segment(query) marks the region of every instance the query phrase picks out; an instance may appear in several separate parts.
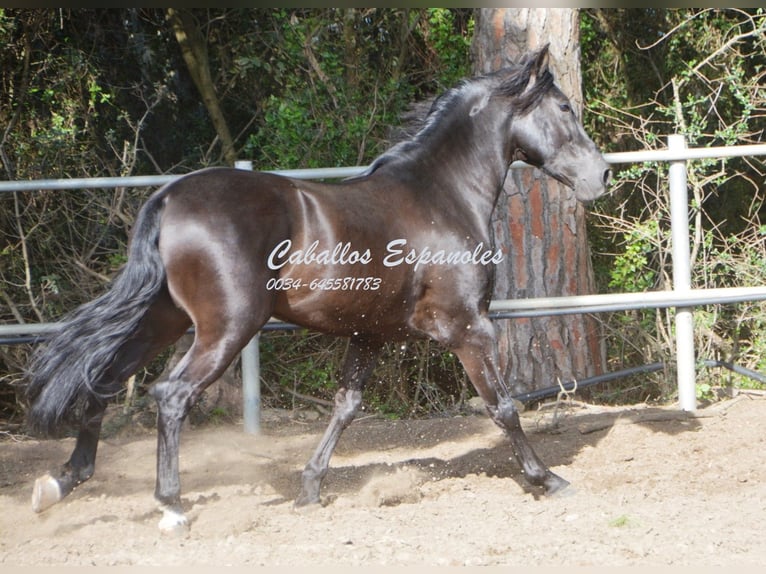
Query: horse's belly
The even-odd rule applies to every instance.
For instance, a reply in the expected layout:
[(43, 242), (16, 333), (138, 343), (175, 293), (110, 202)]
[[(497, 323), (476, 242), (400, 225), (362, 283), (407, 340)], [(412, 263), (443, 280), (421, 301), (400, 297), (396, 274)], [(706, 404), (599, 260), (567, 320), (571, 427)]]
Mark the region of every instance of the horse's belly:
[[(300, 292), (301, 287), (295, 288), (294, 292), (284, 292), (279, 294), (276, 300), (274, 316), (284, 321), (325, 333), (346, 336), (366, 335), (389, 338), (407, 337), (407, 320), (412, 307), (406, 298), (383, 293), (381, 285), (357, 280), (353, 282), (333, 281), (328, 280), (321, 284), (315, 283), (308, 293)], [(352, 285), (360, 287), (353, 290)]]

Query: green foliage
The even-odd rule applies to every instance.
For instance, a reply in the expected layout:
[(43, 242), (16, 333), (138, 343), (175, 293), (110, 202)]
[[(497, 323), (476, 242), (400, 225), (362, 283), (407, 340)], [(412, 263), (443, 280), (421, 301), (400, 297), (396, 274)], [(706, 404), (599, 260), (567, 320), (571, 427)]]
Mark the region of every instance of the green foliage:
[(630, 526), (635, 522), (627, 515), (621, 515), (614, 519), (609, 522), (609, 526), (616, 528), (624, 528)]
[[(758, 142), (766, 126), (766, 94), (763, 90), (766, 19), (762, 10), (716, 9), (648, 9), (584, 10), (582, 21), (582, 46), (586, 100), (590, 104), (585, 126), (606, 151), (665, 148), (667, 134), (682, 133), (690, 147), (725, 146)], [(764, 285), (763, 264), (766, 253), (760, 232), (763, 212), (762, 158), (738, 159), (688, 161), (687, 174), (690, 197), (690, 230), (694, 288)], [(666, 163), (620, 166), (613, 194), (598, 204), (590, 229), (598, 252), (595, 259), (599, 283), (621, 292), (671, 288), (670, 230)], [(735, 306), (714, 306), (695, 309), (695, 345), (698, 358), (723, 358), (753, 368), (763, 367), (760, 351), (765, 347), (762, 304), (742, 304)], [(674, 310), (615, 314), (608, 318), (610, 361), (622, 367), (661, 359), (672, 362)], [(709, 397), (717, 385), (753, 385), (734, 374), (721, 377), (716, 371), (699, 371), (699, 397)], [(656, 378), (657, 398), (671, 398), (674, 386), (663, 384), (667, 372)]]
[(655, 219), (634, 224), (625, 239), (625, 246), (623, 252), (614, 258), (614, 267), (611, 269), (609, 287), (613, 288), (618, 292), (642, 292), (654, 287), (656, 280), (656, 272), (650, 265), (650, 258), (656, 243), (656, 239), (658, 231), (658, 223)]
[[(278, 38), (267, 60), (254, 55), (240, 57), (240, 65), (258, 68), (273, 73), (276, 90), (263, 101), (263, 121), (259, 129), (249, 135), (242, 151), (259, 166), (287, 168), (356, 165), (370, 160), (387, 146), (387, 127), (397, 125), (403, 108), (418, 95), (430, 94), (444, 84), (451, 84), (468, 73), (468, 46), (470, 42), (471, 20), (464, 24), (457, 18), (455, 10), (431, 9), (424, 11), (385, 11), (370, 13), (357, 10), (330, 10), (326, 12), (277, 11), (273, 21), (273, 34)], [(414, 70), (423, 63), (414, 61), (408, 49), (411, 43), (426, 44), (426, 57), (435, 61), (430, 77), (420, 78)], [(404, 26), (414, 26), (411, 33), (397, 44), (394, 29)]]
[(428, 8), (427, 13), (428, 27), (422, 31), (427, 35), (433, 50), (439, 57), (442, 83), (449, 87), (470, 73), (467, 56), (469, 52), (473, 33), (473, 20), (469, 19), (464, 31), (456, 35), (456, 15), (453, 10), (442, 8)]
[(697, 383), (695, 386), (695, 395), (698, 401), (708, 400), (712, 398), (712, 388), (711, 384), (707, 382)]

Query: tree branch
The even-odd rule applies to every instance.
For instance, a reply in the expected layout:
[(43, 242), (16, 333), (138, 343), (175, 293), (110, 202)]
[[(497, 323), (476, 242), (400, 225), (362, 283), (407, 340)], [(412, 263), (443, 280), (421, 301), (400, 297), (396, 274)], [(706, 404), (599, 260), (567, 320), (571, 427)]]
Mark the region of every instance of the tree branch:
[(228, 165), (233, 165), (237, 158), (236, 152), (230, 132), (219, 102), (211, 75), (205, 41), (198, 27), (188, 12), (167, 8), (167, 16), (172, 26), (178, 42), (185, 62), (195, 84), (201, 95), (217, 134), (221, 142), (224, 160)]

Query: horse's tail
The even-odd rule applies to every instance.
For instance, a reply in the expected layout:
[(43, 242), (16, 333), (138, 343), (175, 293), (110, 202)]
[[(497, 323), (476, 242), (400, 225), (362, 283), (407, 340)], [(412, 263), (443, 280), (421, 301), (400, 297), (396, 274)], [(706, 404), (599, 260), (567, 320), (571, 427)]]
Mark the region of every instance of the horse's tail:
[(47, 435), (55, 431), (65, 416), (95, 402), (104, 401), (118, 392), (124, 382), (140, 365), (126, 353), (120, 354), (121, 349), (137, 331), (143, 318), (165, 283), (165, 270), (158, 249), (160, 221), (165, 193), (157, 192), (147, 201), (138, 214), (128, 250), (128, 261), (105, 294), (79, 307), (63, 320), (46, 345), (35, 352), (27, 369), (29, 382), (27, 393), (31, 406), (27, 419), (32, 429)]

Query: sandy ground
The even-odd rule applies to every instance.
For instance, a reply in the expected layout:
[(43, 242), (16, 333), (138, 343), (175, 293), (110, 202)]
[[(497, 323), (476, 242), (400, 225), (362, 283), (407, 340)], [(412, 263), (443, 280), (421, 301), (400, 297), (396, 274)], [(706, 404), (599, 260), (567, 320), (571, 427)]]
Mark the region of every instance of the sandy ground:
[(541, 498), (526, 489), (505, 439), (488, 419), (482, 415), (411, 421), (387, 421), (372, 417), (358, 419), (344, 434), (323, 488), (323, 504), (311, 510), (294, 511), (292, 503), (299, 490), (300, 470), (318, 441), (326, 421), (302, 421), (271, 415), (260, 436), (245, 435), (239, 425), (189, 429), (183, 436), (181, 462), (184, 503), (192, 525), (187, 537), (160, 536), (157, 526), (160, 515), (153, 500), (155, 442), (154, 433), (139, 429), (102, 441), (96, 475), (58, 505), (37, 516), (29, 507), (33, 478), (68, 458), (73, 441), (2, 440), (0, 451), (0, 565), (384, 565), (766, 565), (766, 467), (764, 463), (766, 399), (761, 396), (741, 395), (687, 417), (671, 410), (646, 407), (599, 408), (573, 404), (565, 410), (524, 413), (524, 426), (543, 460), (575, 486), (567, 497)]

